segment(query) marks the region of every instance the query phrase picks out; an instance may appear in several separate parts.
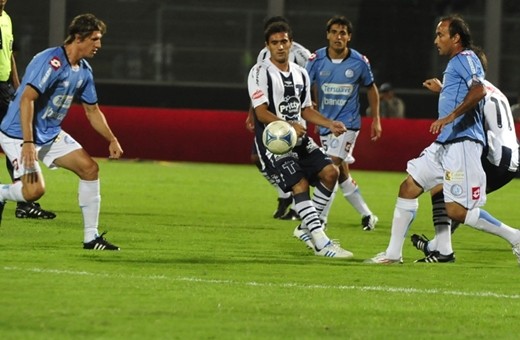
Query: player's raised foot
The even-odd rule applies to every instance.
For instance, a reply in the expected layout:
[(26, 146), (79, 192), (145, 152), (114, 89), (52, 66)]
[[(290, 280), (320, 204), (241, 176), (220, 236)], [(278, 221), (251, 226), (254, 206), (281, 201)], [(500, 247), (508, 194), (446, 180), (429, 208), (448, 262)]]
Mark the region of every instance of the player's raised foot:
[(319, 250), (315, 249), (314, 248), (315, 254), (315, 255), (320, 256), (327, 257), (342, 258), (346, 259), (351, 258), (355, 255), (353, 253), (345, 249), (341, 248), (340, 244), (336, 242), (331, 241), (323, 248)]
[(368, 215), (362, 217), (361, 224), (364, 231), (369, 231), (374, 230), (376, 225), (378, 221), (378, 217), (375, 215)]
[(455, 262), (455, 258), (454, 253), (453, 253), (446, 255), (441, 254), (437, 251), (432, 251), (431, 253), (424, 258), (414, 261), (417, 263), (451, 263)]
[(403, 264), (403, 262), (402, 257), (398, 259), (391, 259), (386, 256), (386, 252), (381, 252), (372, 258), (368, 259), (365, 260), (364, 263), (375, 264)]
[(286, 214), (287, 210), (290, 206), (291, 205), (293, 200), (292, 197), (288, 197), (290, 198), (278, 198), (278, 205), (276, 210), (273, 214), (273, 218), (279, 219)]
[(87, 243), (83, 243), (83, 248), (85, 249), (98, 250), (114, 250), (119, 251), (120, 249), (118, 246), (114, 245), (109, 242), (103, 237), (106, 233), (107, 232), (103, 232), (102, 234), (98, 236), (93, 240)]
[(421, 236), (416, 234), (412, 234), (414, 235), (411, 235), (411, 241), (414, 247), (419, 250), (423, 252), (425, 256), (429, 256), (430, 252), (428, 248), (429, 239), (424, 235)]
[(300, 218), (297, 212), (293, 209), (289, 209), (286, 214), (279, 218), (282, 220), (291, 220), (293, 221), (300, 220)]
[(314, 249), (314, 245), (312, 237), (308, 229), (302, 228), (301, 229), (301, 224), (295, 228), (293, 232), (293, 236), (297, 238), (306, 244), (307, 248), (312, 249)]
[[(520, 242), (512, 246), (512, 249), (513, 253), (517, 258), (519, 265), (520, 263)], [(2, 208), (3, 210), (3, 207)]]
[(39, 203), (33, 202), (18, 202), (15, 212), (15, 216), (18, 218), (44, 219), (54, 219), (57, 215), (53, 212), (42, 209)]

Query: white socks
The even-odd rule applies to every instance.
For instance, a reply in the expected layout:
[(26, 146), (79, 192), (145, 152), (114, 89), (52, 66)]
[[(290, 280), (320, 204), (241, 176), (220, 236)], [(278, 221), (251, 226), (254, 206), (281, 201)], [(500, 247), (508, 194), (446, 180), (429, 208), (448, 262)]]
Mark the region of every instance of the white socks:
[(350, 175), (343, 183), (339, 183), (339, 188), (340, 187), (346, 200), (356, 209), (361, 216), (367, 216), (372, 215), (371, 211), (368, 207), (363, 198), (355, 181), (354, 181)]
[(475, 209), (468, 210), (466, 216), (464, 223), (467, 225), (479, 230), (487, 232), (498, 236), (508, 241), (512, 246), (520, 241), (520, 230), (512, 228), (506, 225), (492, 216), (486, 211), (482, 209), (478, 208), (473, 208)]
[(98, 224), (101, 198), (100, 193), (100, 184), (99, 180), (91, 181), (80, 180), (78, 192), (78, 197), (79, 205), (82, 211), (84, 223), (84, 242), (86, 243), (91, 241), (98, 236)]
[(394, 214), (392, 224), (390, 241), (386, 253), (386, 258), (396, 260), (402, 258), (402, 250), (405, 238), (410, 225), (415, 217), (419, 204), (417, 199), (411, 199), (397, 198), (397, 202), (394, 210)]

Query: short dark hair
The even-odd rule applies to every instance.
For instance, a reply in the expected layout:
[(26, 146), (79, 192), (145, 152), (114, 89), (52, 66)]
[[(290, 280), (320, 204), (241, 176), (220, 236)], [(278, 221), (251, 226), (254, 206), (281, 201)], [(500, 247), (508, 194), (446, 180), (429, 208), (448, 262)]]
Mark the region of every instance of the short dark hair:
[(72, 43), (75, 39), (77, 33), (82, 41), (89, 36), (95, 31), (99, 31), (103, 34), (107, 33), (106, 32), (106, 27), (105, 23), (101, 20), (97, 18), (92, 14), (88, 13), (76, 16), (72, 21), (68, 28), (68, 35), (64, 42), (66, 45)]
[(268, 27), (270, 24), (277, 22), (284, 22), (288, 24), (289, 24), (289, 22), (285, 17), (281, 16), (274, 16), (267, 18), (264, 22), (264, 32)]
[(288, 34), (289, 40), (293, 41), (293, 35), (292, 30), (289, 25), (285, 22), (282, 22), (278, 21), (269, 25), (265, 31), (264, 32), (265, 42), (268, 42), (271, 35), (282, 32)]
[(348, 34), (352, 34), (353, 28), (353, 26), (351, 22), (343, 16), (335, 16), (333, 17), (327, 21), (326, 30), (328, 33), (330, 30), (331, 26), (337, 24), (342, 26), (346, 26)]

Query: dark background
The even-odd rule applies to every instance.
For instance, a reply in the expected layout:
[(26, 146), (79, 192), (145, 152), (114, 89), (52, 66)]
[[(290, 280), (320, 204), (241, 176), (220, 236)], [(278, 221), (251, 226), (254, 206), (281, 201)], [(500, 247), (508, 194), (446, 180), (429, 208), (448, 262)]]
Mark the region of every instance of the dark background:
[[(248, 105), (246, 76), (264, 42), (262, 25), (269, 12), (269, 1), (222, 0), (193, 0), (175, 1), (155, 0), (10, 0), (5, 7), (12, 19), (18, 48), (18, 67), (20, 74), (35, 53), (62, 41), (50, 41), (49, 29), (67, 25), (76, 14), (92, 12), (107, 23), (108, 31), (103, 40), (103, 48), (91, 62), (94, 69), (101, 104), (107, 105), (238, 110), (245, 111)], [(520, 0), (491, 1), (481, 0), (335, 0), (313, 1), (285, 0), (284, 14), (290, 21), (297, 41), (312, 51), (325, 45), (325, 23), (332, 15), (343, 14), (354, 23), (354, 34), (350, 46), (369, 57), (378, 84), (390, 81), (407, 106), (406, 115), (410, 118), (432, 118), (436, 116), (436, 97), (421, 87), (422, 81), (433, 76), (441, 79), (445, 61), (438, 56), (433, 44), (435, 27), (441, 15), (458, 12), (469, 22), (476, 44), (483, 46), (484, 32), (488, 26), (485, 19), (486, 6), (502, 4), (502, 10), (499, 73), (496, 82), (515, 104), (520, 86), (520, 48), (517, 38), (520, 34)], [(65, 14), (51, 12), (51, 1), (65, 4)], [(362, 95), (362, 105), (366, 108), (366, 98)]]

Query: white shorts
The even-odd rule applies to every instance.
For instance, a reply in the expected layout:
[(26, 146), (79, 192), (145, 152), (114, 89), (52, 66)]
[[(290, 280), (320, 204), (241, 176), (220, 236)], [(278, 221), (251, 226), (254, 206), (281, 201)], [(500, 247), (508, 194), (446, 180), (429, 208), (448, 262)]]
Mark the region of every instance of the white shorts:
[[(38, 158), (41, 161), (50, 169), (54, 169), (59, 168), (54, 164), (54, 160), (83, 147), (67, 133), (62, 130), (52, 143), (47, 145), (41, 146), (35, 145)], [(38, 162), (36, 162), (34, 168), (26, 169), (23, 164), (20, 164), (19, 159), (21, 154), (22, 144), (22, 140), (9, 137), (0, 132), (0, 144), (4, 152), (13, 165), (14, 171), (14, 178), (19, 178), (25, 174), (35, 172), (42, 172)]]
[(485, 192), (486, 184), (486, 176), (481, 163), (482, 145), (472, 141), (463, 141), (461, 142), (444, 145), (433, 143), (423, 151), (419, 157), (409, 161), (407, 165), (407, 172), (425, 191), (429, 191), (439, 184), (443, 185), (444, 202), (456, 202), (468, 209), (483, 206), (486, 201), (486, 196)]
[(321, 144), (327, 155), (340, 158), (348, 164), (351, 164), (355, 162), (355, 158), (353, 156), (353, 152), (356, 140), (359, 134), (359, 130), (355, 131), (348, 130), (348, 131), (336, 137), (332, 133), (324, 136), (320, 136), (320, 140)]

